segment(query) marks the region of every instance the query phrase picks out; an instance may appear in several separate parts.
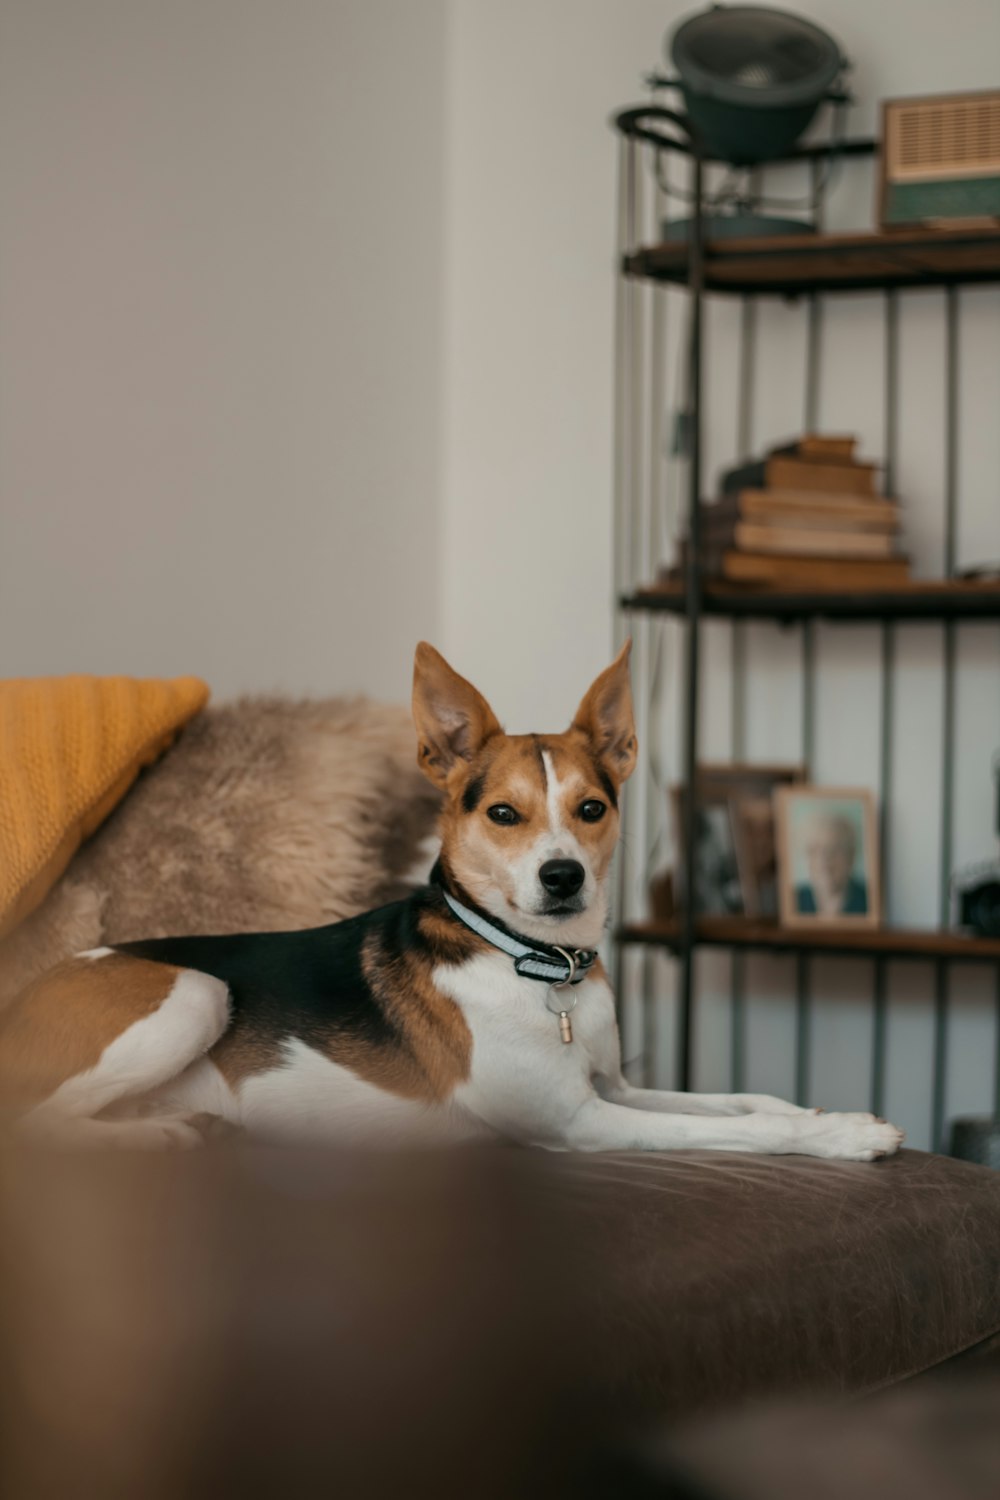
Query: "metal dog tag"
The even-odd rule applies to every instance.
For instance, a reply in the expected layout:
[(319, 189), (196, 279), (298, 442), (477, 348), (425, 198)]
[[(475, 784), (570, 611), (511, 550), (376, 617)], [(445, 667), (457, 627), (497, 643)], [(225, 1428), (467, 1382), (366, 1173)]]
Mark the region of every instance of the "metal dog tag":
[(573, 1040), (571, 1013), (577, 1002), (577, 997), (568, 985), (550, 985), (546, 995), (546, 1008), (558, 1017), (560, 1036), (563, 1044), (570, 1044)]
[(546, 997), (546, 1007), (554, 1014), (558, 1015), (561, 1041), (565, 1044), (571, 1044), (573, 1040), (573, 1032), (570, 1016), (577, 1003), (577, 997), (572, 987), (572, 983), (577, 967), (577, 960), (575, 954), (556, 946), (556, 951), (560, 953), (567, 962), (569, 969), (568, 977), (560, 983), (550, 985)]

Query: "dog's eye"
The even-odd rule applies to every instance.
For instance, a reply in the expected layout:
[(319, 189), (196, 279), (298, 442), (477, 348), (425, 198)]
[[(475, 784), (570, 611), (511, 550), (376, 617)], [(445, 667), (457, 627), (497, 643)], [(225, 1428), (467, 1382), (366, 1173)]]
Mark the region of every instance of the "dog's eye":
[(520, 817), (514, 808), (507, 804), (494, 804), (487, 809), (487, 815), (495, 824), (510, 825), (520, 822)]
[(606, 805), (598, 799), (588, 799), (582, 803), (579, 809), (579, 815), (585, 822), (597, 822), (602, 818), (606, 810)]

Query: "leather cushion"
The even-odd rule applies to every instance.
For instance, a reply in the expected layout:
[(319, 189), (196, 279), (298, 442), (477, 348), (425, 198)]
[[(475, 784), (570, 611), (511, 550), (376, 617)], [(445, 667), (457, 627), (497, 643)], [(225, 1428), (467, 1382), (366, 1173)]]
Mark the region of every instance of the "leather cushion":
[(563, 1158), (559, 1170), (561, 1192), (576, 1182), (581, 1214), (600, 1219), (614, 1248), (602, 1270), (599, 1308), (612, 1336), (601, 1343), (621, 1385), (662, 1411), (685, 1413), (779, 1392), (859, 1393), (885, 1386), (945, 1361), (1000, 1331), (1000, 1173), (942, 1157), (905, 1150), (890, 1160), (873, 1165), (705, 1152)]

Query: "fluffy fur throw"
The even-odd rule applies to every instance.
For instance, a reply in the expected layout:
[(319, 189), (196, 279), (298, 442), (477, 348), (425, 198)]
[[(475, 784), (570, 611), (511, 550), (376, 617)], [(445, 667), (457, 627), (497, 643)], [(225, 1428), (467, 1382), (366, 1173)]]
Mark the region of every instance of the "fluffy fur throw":
[(84, 846), (43, 904), (0, 945), (0, 1006), (30, 979), (67, 955), (98, 945), (162, 935), (296, 929), (337, 920), (395, 898), (406, 888), (436, 819), (437, 795), (416, 767), (414, 730), (406, 711), (358, 699), (291, 703), (278, 699), (249, 699), (201, 713), (160, 763), (145, 773), (95, 836)]

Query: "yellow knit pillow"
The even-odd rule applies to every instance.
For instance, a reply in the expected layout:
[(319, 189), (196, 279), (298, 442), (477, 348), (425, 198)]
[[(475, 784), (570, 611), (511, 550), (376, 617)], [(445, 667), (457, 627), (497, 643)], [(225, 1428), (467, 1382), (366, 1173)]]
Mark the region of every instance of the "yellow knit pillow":
[(40, 903), (81, 844), (110, 813), (142, 769), (165, 751), (182, 725), (206, 703), (209, 689), (200, 679), (147, 680), (81, 676), (0, 681), (0, 937)]

